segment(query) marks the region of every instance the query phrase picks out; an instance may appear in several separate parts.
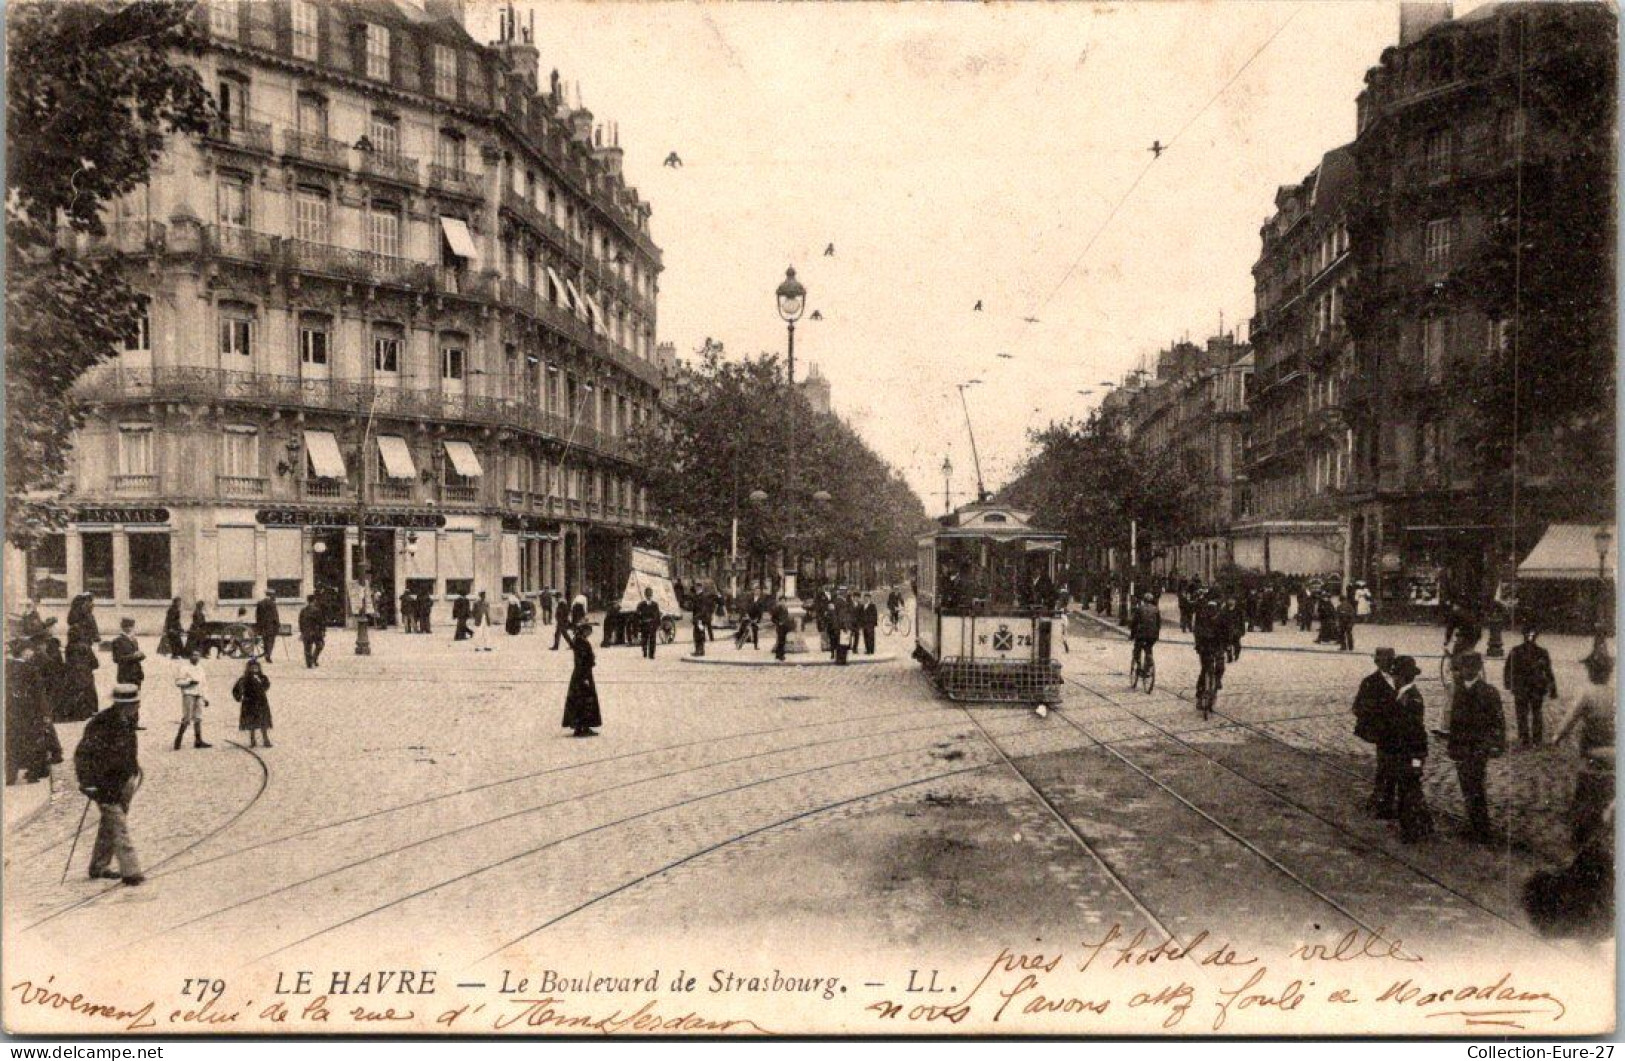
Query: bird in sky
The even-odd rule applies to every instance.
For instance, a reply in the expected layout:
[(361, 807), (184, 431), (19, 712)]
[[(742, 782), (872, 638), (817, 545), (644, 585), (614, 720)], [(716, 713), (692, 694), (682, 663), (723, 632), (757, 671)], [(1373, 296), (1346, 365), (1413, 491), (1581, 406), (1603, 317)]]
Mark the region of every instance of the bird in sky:
[(995, 356), (1002, 359), (1012, 359), (1013, 355), (1006, 353), (999, 353)]
[(674, 168), (680, 168), (684, 165), (678, 153), (673, 151), (668, 154), (663, 164), (665, 167)]
[(1115, 383), (1111, 381), (1101, 381), (1098, 386), (1105, 387), (1114, 387)]
[(823, 317), (820, 310), (814, 310), (810, 316), (810, 320), (821, 321)]
[(1022, 318), (1027, 323), (1032, 324), (1036, 324), (1040, 322), (1038, 318), (1031, 316)]
[(824, 256), (835, 256), (835, 249), (833, 243), (829, 243), (824, 252)]
[(1086, 389), (1084, 390), (1079, 390), (1075, 392), (1081, 396), (1088, 396), (1093, 394), (1093, 389)]
[(1147, 149), (1154, 154), (1154, 159), (1159, 158), (1162, 153), (1166, 150), (1166, 145), (1162, 145), (1159, 140), (1154, 140), (1152, 145)]
[(983, 300), (977, 300), (973, 308), (973, 312), (983, 312)]

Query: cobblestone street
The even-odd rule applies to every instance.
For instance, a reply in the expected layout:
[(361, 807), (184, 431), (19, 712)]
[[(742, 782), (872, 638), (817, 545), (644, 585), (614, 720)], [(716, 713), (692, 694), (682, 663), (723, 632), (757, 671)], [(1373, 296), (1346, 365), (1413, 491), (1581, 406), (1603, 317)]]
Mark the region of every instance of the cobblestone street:
[(1095, 622), (1075, 622), (1065, 650), (1068, 695), (1046, 718), (1022, 709), (957, 705), (934, 697), (900, 638), (880, 646), (898, 661), (848, 669), (682, 666), (682, 639), (650, 664), (629, 647), (599, 651), (606, 726), (599, 740), (569, 740), (558, 724), (570, 658), (539, 633), (501, 639), (488, 657), (439, 636), (378, 635), (374, 657), (357, 659), (340, 633), (315, 672), (286, 657), (271, 665), (275, 748), (250, 751), (236, 738), (231, 661), (210, 661), (212, 750), (169, 749), (179, 705), (161, 661), (147, 680), (142, 753), (146, 779), (131, 816), (150, 882), (137, 890), (85, 880), (86, 836), (64, 883), (58, 881), (82, 804), (65, 777), (47, 810), (10, 837), (7, 884), (10, 925), (51, 950), (139, 953), (156, 967), (300, 966), (365, 945), (375, 961), (486, 969), (538, 960), (575, 942), (687, 935), (770, 954), (816, 924), (826, 944), (861, 941), (880, 952), (926, 945), (963, 950), (1052, 931), (1075, 933), (1114, 923), (1186, 936), (1221, 920), (1249, 939), (1282, 947), (1355, 926), (1382, 930), (1432, 954), (1538, 946), (1518, 906), (1522, 881), (1564, 855), (1560, 824), (1569, 782), (1560, 752), (1516, 753), (1497, 763), (1492, 793), (1513, 842), (1493, 851), (1455, 838), (1459, 796), (1443, 755), (1430, 759), (1427, 783), (1440, 828), (1435, 839), (1409, 846), (1359, 808), (1368, 788), (1370, 750), (1351, 736), (1348, 701), (1366, 657), (1249, 650), (1229, 672), (1215, 717), (1202, 722), (1190, 702), (1195, 655), (1177, 642), (1162, 645), (1156, 694), (1126, 689), (1126, 642)]

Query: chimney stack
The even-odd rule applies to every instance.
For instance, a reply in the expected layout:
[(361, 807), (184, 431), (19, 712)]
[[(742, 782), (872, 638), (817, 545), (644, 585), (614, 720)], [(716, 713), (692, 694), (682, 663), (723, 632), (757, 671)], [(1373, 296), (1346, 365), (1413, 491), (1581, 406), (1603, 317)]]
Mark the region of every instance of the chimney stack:
[(1448, 0), (1406, 0), (1400, 4), (1400, 33), (1399, 46), (1404, 47), (1413, 43), (1434, 27), (1449, 21), (1453, 18), (1453, 4)]

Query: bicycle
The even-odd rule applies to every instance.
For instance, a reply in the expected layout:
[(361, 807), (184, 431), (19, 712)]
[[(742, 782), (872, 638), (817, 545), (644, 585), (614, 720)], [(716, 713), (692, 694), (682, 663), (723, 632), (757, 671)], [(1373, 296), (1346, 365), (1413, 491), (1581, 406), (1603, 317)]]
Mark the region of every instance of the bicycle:
[(888, 636), (895, 635), (908, 636), (911, 631), (911, 622), (907, 612), (900, 611), (895, 614), (888, 614), (883, 630)]
[(1152, 644), (1148, 644), (1144, 646), (1136, 645), (1131, 660), (1131, 689), (1139, 687), (1140, 683), (1144, 682), (1144, 691), (1148, 694), (1154, 690), (1156, 678), (1156, 670)]
[(1204, 720), (1209, 719), (1216, 705), (1217, 692), (1222, 685), (1222, 679), (1225, 668), (1226, 646), (1222, 645), (1213, 648), (1200, 649), (1201, 669), (1198, 679), (1196, 694), (1196, 705), (1201, 712)]

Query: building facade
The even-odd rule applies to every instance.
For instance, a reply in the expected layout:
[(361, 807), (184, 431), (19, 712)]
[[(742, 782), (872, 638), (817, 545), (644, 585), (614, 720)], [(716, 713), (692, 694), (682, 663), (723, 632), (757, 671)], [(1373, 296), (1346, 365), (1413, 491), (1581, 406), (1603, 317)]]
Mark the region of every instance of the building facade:
[(1354, 434), (1353, 459), (1346, 497), (1351, 570), (1375, 588), (1378, 607), (1392, 615), (1425, 615), (1452, 597), (1480, 603), (1501, 590), (1549, 524), (1607, 522), (1613, 499), (1615, 83), (1617, 15), (1604, 5), (1501, 3), (1452, 19), (1449, 4), (1405, 4), (1399, 45), (1385, 51), (1358, 99), (1357, 190), (1351, 233), (1354, 272), (1348, 302), (1356, 365), (1345, 407)]
[(1132, 373), (1102, 405), (1120, 412), (1134, 450), (1155, 461), (1168, 462), (1197, 487), (1199, 502), (1195, 535), (1183, 542), (1143, 542), (1142, 558), (1154, 573), (1196, 575), (1210, 582), (1233, 561), (1228, 531), (1245, 489), (1243, 461), (1248, 392), (1254, 371), (1254, 352), (1229, 332), (1208, 339), (1204, 346), (1183, 340), (1158, 353), (1154, 373)]
[(1342, 406), (1354, 368), (1353, 346), (1345, 320), (1351, 269), (1348, 216), (1357, 176), (1352, 152), (1346, 146), (1327, 153), (1318, 166), (1299, 183), (1278, 188), (1274, 212), (1261, 229), (1261, 254), (1254, 268), (1255, 310), (1250, 333), (1256, 364), (1250, 396), (1250, 421), (1246, 452), (1246, 487), (1236, 522), (1231, 529), (1235, 563), (1240, 570), (1304, 575), (1343, 574), (1347, 547), (1342, 509), (1352, 447), (1352, 433), (1344, 419)]
[(660, 252), (649, 234), (650, 209), (623, 177), (618, 136), (568, 95), (556, 72), (541, 84), (538, 51), (507, 13), (499, 42), (482, 47), (469, 36), (456, 0), (281, 0), (201, 5), (198, 16), (209, 46), (191, 61), (217, 97), (221, 117), (205, 137), (173, 140), (145, 186), (115, 205), (105, 240), (77, 242), (80, 253), (125, 252), (148, 303), (147, 318), (114, 360), (80, 382), (87, 420), (75, 443), (71, 489), (74, 523), (26, 556), (9, 557), (13, 581), (50, 605), (83, 591), (152, 628), (173, 596), (226, 617), (270, 588), (284, 599), (319, 593), (338, 614), (354, 613), (364, 572), (388, 616), (400, 594), (585, 592), (596, 606), (622, 591), (631, 543), (656, 534), (627, 434), (658, 411), (664, 371), (654, 343)]

